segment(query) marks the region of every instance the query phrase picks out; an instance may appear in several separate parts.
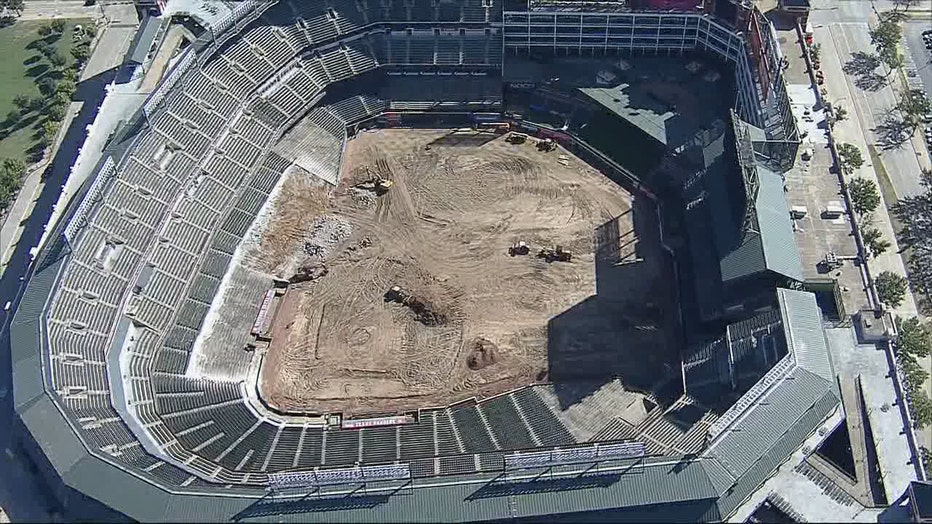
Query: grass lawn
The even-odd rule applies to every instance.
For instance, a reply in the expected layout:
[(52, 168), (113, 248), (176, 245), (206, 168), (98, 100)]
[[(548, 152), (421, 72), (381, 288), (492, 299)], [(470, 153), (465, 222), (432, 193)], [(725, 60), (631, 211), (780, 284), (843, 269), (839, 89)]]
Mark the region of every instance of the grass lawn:
[[(40, 39), (37, 30), (46, 21), (19, 21), (11, 26), (0, 28), (0, 99), (0, 158), (13, 157), (25, 160), (28, 152), (37, 142), (35, 134), (43, 122), (43, 117), (37, 112), (32, 112), (23, 117), (19, 123), (4, 131), (6, 115), (15, 108), (13, 101), (14, 97), (21, 94), (31, 97), (41, 97), (40, 93), (35, 84), (45, 76), (60, 74), (52, 71), (48, 62), (31, 44)], [(67, 67), (75, 61), (70, 53), (75, 24), (93, 24), (91, 20), (79, 20), (68, 20), (64, 32), (54, 44), (60, 54), (68, 60)]]

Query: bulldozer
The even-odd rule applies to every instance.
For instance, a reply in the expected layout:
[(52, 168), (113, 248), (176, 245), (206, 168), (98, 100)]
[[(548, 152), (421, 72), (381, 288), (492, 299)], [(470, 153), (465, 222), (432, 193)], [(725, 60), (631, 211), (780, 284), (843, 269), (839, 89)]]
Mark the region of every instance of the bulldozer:
[(541, 139), (537, 144), (537, 150), (544, 152), (548, 152), (552, 151), (556, 149), (557, 145), (553, 140), (549, 138)]
[[(360, 183), (356, 184), (356, 188), (373, 192), (377, 195), (383, 195), (388, 192), (393, 185), (392, 181), (381, 177), (379, 174), (374, 176), (371, 176), (366, 180)], [(367, 168), (367, 175), (369, 174)]]
[(510, 246), (508, 250), (508, 254), (513, 257), (520, 255), (529, 255), (529, 248), (524, 241), (519, 241)]
[(541, 249), (537, 256), (544, 259), (548, 264), (556, 261), (563, 262), (571, 262), (572, 256), (569, 251), (564, 250), (562, 246), (558, 245), (552, 248), (545, 248)]
[(515, 132), (511, 132), (506, 139), (507, 142), (513, 144), (522, 144), (526, 142), (528, 135), (523, 133)]

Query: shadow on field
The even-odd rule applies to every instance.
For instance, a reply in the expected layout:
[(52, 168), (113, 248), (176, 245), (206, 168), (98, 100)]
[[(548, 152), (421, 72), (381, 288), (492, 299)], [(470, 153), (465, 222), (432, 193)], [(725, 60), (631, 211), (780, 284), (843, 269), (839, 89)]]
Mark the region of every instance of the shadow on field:
[(466, 132), (458, 132), (454, 130), (443, 136), (434, 140), (427, 145), (430, 147), (438, 146), (455, 147), (479, 147), (498, 138), (500, 135), (493, 133), (483, 133), (470, 130)]
[[(660, 244), (659, 227), (653, 204), (645, 198), (635, 198), (632, 211), (601, 224), (594, 232), (596, 249), (596, 293), (551, 319), (548, 324), (548, 354), (549, 376), (563, 410), (577, 403), (614, 379), (619, 379), (628, 389), (648, 393), (668, 375), (669, 370), (678, 368), (678, 349), (670, 340), (670, 325), (675, 323), (675, 284), (670, 260)], [(633, 220), (633, 232), (627, 226), (628, 220)]]

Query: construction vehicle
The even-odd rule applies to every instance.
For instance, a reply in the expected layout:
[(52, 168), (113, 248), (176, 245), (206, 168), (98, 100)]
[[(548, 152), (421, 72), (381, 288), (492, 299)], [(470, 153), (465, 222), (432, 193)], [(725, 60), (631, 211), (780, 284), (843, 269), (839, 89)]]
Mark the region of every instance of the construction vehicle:
[[(372, 191), (378, 195), (382, 195), (388, 192), (393, 185), (393, 181), (382, 178), (379, 174), (371, 176), (366, 180), (355, 185), (358, 189)], [(369, 173), (367, 167), (367, 176)]]
[(520, 241), (514, 243), (508, 250), (508, 254), (513, 257), (520, 255), (529, 255), (529, 248), (524, 241)]
[(541, 139), (537, 144), (537, 150), (544, 152), (548, 152), (552, 151), (556, 149), (557, 145), (553, 140), (549, 138)]
[(401, 304), (405, 304), (411, 299), (411, 295), (399, 286), (395, 285), (390, 288), (384, 295), (384, 300), (387, 302), (396, 302)]
[(414, 313), (415, 319), (427, 326), (436, 326), (446, 323), (447, 319), (445, 314), (434, 309), (433, 305), (428, 301), (422, 300), (406, 291), (399, 286), (395, 285), (390, 288), (384, 295), (385, 302), (395, 302), (408, 308)]
[(565, 262), (570, 262), (572, 258), (571, 252), (564, 250), (562, 246), (557, 245), (552, 248), (545, 248), (541, 249), (537, 256), (546, 260), (546, 262), (551, 263), (556, 261)]
[(506, 139), (506, 141), (512, 144), (522, 144), (526, 142), (528, 135), (523, 133), (513, 132)]

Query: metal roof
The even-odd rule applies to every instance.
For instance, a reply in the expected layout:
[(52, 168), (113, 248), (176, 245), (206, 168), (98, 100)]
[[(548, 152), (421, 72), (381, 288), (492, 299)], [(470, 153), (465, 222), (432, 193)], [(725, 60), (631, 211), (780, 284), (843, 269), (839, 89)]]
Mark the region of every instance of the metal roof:
[(743, 418), (726, 430), (727, 435), (712, 445), (709, 451), (720, 460), (725, 469), (736, 477), (740, 477), (770, 448), (818, 401), (830, 390), (830, 383), (802, 368), (797, 368), (779, 384), (759, 399), (754, 407), (746, 412)]
[(804, 280), (801, 261), (795, 240), (784, 191), (782, 175), (758, 165), (757, 169), (760, 182), (760, 189), (755, 203), (756, 225), (757, 231), (748, 231), (743, 242), (734, 250), (723, 257), (721, 261), (723, 280), (728, 281), (744, 277), (767, 270), (773, 271), (797, 281)]
[(146, 16), (141, 23), (135, 35), (128, 54), (128, 61), (137, 64), (143, 64), (147, 58), (150, 50), (161, 26), (162, 19), (158, 17)]
[(755, 204), (766, 269), (770, 270), (798, 281), (804, 281), (801, 259), (796, 245), (787, 203), (782, 175), (758, 164), (757, 169), (760, 182), (760, 190)]
[(788, 349), (794, 356), (797, 365), (822, 378), (834, 387), (835, 383), (835, 374), (825, 338), (822, 322), (822, 316), (814, 294), (807, 292), (784, 289), (778, 289), (778, 301), (783, 317)]
[(839, 401), (833, 392), (826, 392), (792, 424), (785, 428), (781, 428), (779, 436), (765, 452), (738, 478), (734, 486), (722, 493), (718, 502), (722, 515), (729, 515), (746, 500), (748, 496), (760, 487), (803, 443), (838, 406)]

